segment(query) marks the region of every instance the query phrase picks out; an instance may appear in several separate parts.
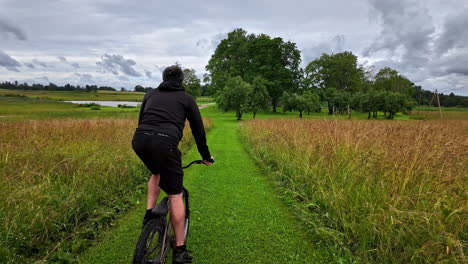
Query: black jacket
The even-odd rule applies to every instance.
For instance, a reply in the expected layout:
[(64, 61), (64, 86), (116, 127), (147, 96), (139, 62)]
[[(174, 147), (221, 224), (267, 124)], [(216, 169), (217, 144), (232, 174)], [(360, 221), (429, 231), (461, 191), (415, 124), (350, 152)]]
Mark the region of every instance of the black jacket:
[(186, 119), (188, 120), (199, 152), (204, 160), (208, 160), (211, 156), (206, 141), (206, 136), (202, 119), (197, 105), (192, 97), (186, 93), (184, 88), (180, 83), (170, 81), (161, 83), (157, 89), (153, 89), (147, 92), (143, 100), (140, 111), (137, 132), (160, 132), (169, 135), (177, 145), (182, 138)]

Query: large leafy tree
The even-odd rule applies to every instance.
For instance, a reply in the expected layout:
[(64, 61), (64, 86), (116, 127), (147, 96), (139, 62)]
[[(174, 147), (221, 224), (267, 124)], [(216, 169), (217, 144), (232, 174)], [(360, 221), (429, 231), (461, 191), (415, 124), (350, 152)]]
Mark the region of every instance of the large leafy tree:
[(215, 92), (223, 89), (230, 78), (238, 76), (244, 79), (244, 74), (247, 69), (248, 58), (247, 57), (248, 40), (246, 31), (242, 29), (237, 29), (227, 34), (227, 39), (224, 39), (219, 43), (206, 68), (210, 72), (211, 78), (211, 83)]
[(250, 83), (257, 77), (261, 77), (269, 81), (266, 86), (274, 112), (275, 111), (280, 97), (285, 90), (294, 91), (299, 88), (301, 72), (299, 66), (301, 59), (300, 51), (297, 48), (295, 43), (290, 42), (286, 42), (281, 38), (273, 38), (264, 34), (257, 35), (253, 34), (247, 35), (246, 31), (242, 29), (236, 29), (228, 34), (227, 38), (221, 41), (211, 58), (206, 68), (211, 74), (212, 78), (212, 85), (216, 91), (223, 87), (228, 79), (237, 76)]
[(396, 92), (407, 96), (411, 96), (414, 92), (415, 88), (414, 84), (405, 77), (401, 75), (395, 70), (388, 67), (385, 67), (378, 72), (375, 77), (374, 86), (376, 90), (392, 92)]
[(334, 96), (336, 96), (336, 92), (329, 89), (335, 89), (340, 92), (353, 93), (360, 91), (364, 87), (365, 81), (365, 75), (366, 71), (358, 65), (357, 58), (352, 52), (345, 51), (340, 53), (330, 55), (324, 54), (319, 58), (309, 63), (305, 69), (305, 77), (304, 82), (305, 86), (314, 89), (318, 89), (323, 100), (327, 101), (329, 110), (329, 114), (334, 114), (334, 109), (338, 107), (333, 102)]
[(238, 76), (228, 79), (224, 88), (216, 93), (215, 98), (217, 102), (220, 109), (226, 112), (232, 110), (236, 112), (237, 120), (240, 120), (243, 114), (248, 108), (248, 101), (247, 99), (250, 94), (252, 94), (252, 88), (250, 84), (244, 81), (241, 77)]
[(200, 79), (196, 76), (196, 71), (193, 69), (184, 69), (183, 72), (184, 72), (184, 76), (183, 85), (185, 88), (187, 93), (191, 95), (194, 99), (201, 95), (202, 90), (201, 83)]

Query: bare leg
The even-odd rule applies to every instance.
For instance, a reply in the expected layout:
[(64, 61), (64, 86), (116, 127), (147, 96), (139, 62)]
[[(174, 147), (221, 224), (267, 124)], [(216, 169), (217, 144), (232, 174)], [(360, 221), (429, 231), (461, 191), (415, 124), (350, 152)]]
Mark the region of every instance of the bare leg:
[(185, 232), (185, 209), (182, 197), (182, 192), (181, 194), (173, 195), (168, 195), (170, 202), (171, 223), (173, 227), (176, 239), (176, 246), (181, 246), (185, 244), (185, 238), (184, 240)]
[(159, 182), (160, 180), (160, 174), (153, 174), (148, 182), (148, 188), (147, 205), (147, 209), (151, 209), (154, 208), (159, 196), (160, 192)]

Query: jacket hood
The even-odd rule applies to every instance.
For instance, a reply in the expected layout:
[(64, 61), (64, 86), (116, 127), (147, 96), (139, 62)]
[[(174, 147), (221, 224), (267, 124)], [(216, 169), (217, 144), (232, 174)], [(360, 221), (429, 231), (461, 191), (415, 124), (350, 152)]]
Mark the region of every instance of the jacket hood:
[(163, 81), (158, 87), (159, 90), (166, 91), (185, 91), (185, 89), (181, 83), (173, 81)]

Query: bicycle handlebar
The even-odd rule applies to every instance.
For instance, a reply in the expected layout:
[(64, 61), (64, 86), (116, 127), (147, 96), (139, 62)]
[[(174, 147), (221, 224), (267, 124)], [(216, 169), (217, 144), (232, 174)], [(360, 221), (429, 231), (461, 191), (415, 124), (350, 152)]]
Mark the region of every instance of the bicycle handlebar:
[[(188, 168), (189, 167), (194, 164), (204, 164), (203, 160), (195, 160), (191, 162), (187, 165), (182, 167), (184, 169)], [(214, 162), (214, 159), (211, 159), (212, 162)]]

